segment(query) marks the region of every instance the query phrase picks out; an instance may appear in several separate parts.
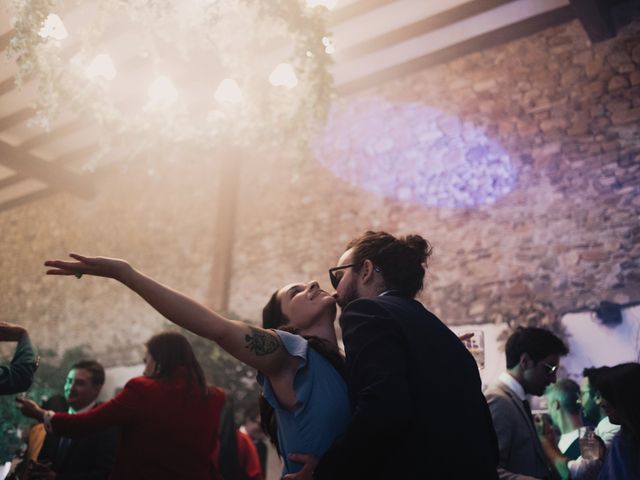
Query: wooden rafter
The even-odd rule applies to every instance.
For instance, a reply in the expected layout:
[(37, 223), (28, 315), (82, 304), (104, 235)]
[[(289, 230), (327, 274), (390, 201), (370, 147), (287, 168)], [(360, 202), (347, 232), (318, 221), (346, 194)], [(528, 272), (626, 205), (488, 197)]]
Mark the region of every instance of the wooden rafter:
[(394, 30), (344, 49), (337, 52), (336, 56), (337, 62), (349, 60), (389, 47), (393, 45), (447, 26), (508, 3), (515, 0), (475, 0), (451, 9)]
[(576, 18), (571, 7), (567, 6), (541, 14), (453, 45), (449, 47), (424, 55), (417, 58), (385, 69), (335, 87), (340, 95), (349, 95), (395, 79), (404, 77), (439, 64), (448, 62), (460, 57), (500, 45), (532, 34), (547, 28), (565, 23)]
[(21, 149), (0, 141), (0, 163), (15, 171), (18, 175), (35, 178), (46, 183), (52, 188), (56, 190), (63, 190), (84, 198), (88, 198), (94, 195), (94, 189), (91, 181), (85, 176), (81, 176), (70, 171), (65, 168), (43, 160)]

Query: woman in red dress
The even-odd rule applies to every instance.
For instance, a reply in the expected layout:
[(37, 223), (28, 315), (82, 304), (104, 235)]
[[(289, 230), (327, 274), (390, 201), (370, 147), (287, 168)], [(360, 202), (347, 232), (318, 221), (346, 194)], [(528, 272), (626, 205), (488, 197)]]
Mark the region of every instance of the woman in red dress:
[(145, 368), (143, 376), (131, 379), (119, 394), (111, 400), (87, 412), (73, 415), (46, 411), (30, 400), (19, 399), (23, 414), (44, 422), (57, 435), (68, 437), (78, 436), (118, 425), (121, 430), (114, 466), (110, 478), (114, 480), (210, 480), (219, 478), (215, 459), (218, 449), (218, 435), (220, 415), (224, 402), (224, 390), (214, 387), (207, 387), (203, 373), (190, 345), (184, 336), (174, 332), (164, 332), (153, 337), (146, 343)]

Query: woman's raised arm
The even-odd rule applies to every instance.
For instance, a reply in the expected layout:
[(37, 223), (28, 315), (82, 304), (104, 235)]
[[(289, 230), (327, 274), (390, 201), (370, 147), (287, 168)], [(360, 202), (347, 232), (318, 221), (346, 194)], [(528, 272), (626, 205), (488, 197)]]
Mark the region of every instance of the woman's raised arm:
[(290, 368), (295, 359), (290, 356), (275, 333), (240, 321), (230, 320), (218, 314), (207, 307), (180, 293), (154, 280), (133, 268), (124, 260), (101, 257), (88, 257), (76, 254), (69, 254), (75, 261), (50, 260), (45, 262), (45, 266), (52, 268), (45, 273), (49, 275), (75, 276), (80, 279), (84, 274), (115, 279), (128, 287), (139, 295), (168, 320), (198, 335), (214, 341), (237, 359), (271, 377), (277, 375)]

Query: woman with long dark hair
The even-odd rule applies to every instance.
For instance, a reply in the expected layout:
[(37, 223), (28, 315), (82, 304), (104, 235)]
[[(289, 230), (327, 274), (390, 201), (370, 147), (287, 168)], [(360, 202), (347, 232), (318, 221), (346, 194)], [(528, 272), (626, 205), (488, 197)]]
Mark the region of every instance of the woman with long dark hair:
[(597, 402), (607, 415), (611, 423), (621, 425), (621, 430), (614, 438), (606, 454), (598, 480), (635, 480), (640, 479), (640, 363), (623, 363), (610, 368), (603, 368), (596, 377), (596, 385), (599, 396)]
[(207, 386), (203, 372), (187, 339), (181, 334), (174, 332), (166, 332), (153, 336), (146, 344), (145, 367), (143, 376), (134, 378), (127, 383), (122, 391), (111, 400), (87, 412), (76, 414), (57, 413), (40, 408), (35, 402), (25, 399), (17, 399), (23, 414), (41, 421), (58, 436), (73, 437), (116, 426), (121, 428), (113, 469), (109, 478), (116, 480), (206, 480), (219, 479), (215, 455), (218, 449), (218, 434), (221, 410), (224, 404), (224, 393), (221, 389)]
[(320, 457), (345, 428), (351, 415), (346, 385), (340, 372), (342, 363), (334, 327), (336, 304), (333, 297), (321, 289), (316, 281), (288, 285), (275, 292), (263, 312), (263, 328), (226, 318), (188, 297), (159, 283), (133, 268), (124, 260), (70, 254), (76, 261), (46, 261), (45, 265), (53, 268), (46, 273), (53, 275), (74, 275), (79, 277), (86, 274), (116, 279), (137, 293), (167, 319), (201, 336), (214, 341), (240, 361), (257, 369), (266, 400), (276, 413), (272, 415), (265, 411), (267, 430), (277, 437), (277, 444), (284, 461), (284, 474), (296, 472), (303, 467), (289, 458), (289, 453), (305, 453)]

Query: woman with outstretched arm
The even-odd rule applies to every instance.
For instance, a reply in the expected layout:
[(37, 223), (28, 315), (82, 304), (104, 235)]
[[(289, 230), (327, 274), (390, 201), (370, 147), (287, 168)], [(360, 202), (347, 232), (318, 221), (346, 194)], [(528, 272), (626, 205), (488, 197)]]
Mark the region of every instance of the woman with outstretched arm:
[[(263, 412), (263, 419), (284, 460), (284, 475), (298, 472), (303, 465), (290, 460), (287, 455), (293, 452), (304, 452), (320, 457), (344, 429), (350, 417), (350, 409), (346, 386), (342, 374), (342, 358), (339, 352), (334, 325), (336, 314), (336, 302), (330, 294), (320, 289), (317, 282), (289, 284), (275, 292), (263, 310), (263, 328), (226, 318), (188, 297), (148, 277), (123, 260), (101, 257), (92, 257), (70, 254), (74, 261), (52, 260), (45, 262), (49, 275), (77, 276), (91, 275), (115, 279), (137, 293), (148, 303), (170, 321), (216, 343), (239, 360), (259, 371), (258, 380), (263, 388), (263, 394), (274, 415), (267, 411)], [(270, 425), (270, 418), (276, 421)]]

